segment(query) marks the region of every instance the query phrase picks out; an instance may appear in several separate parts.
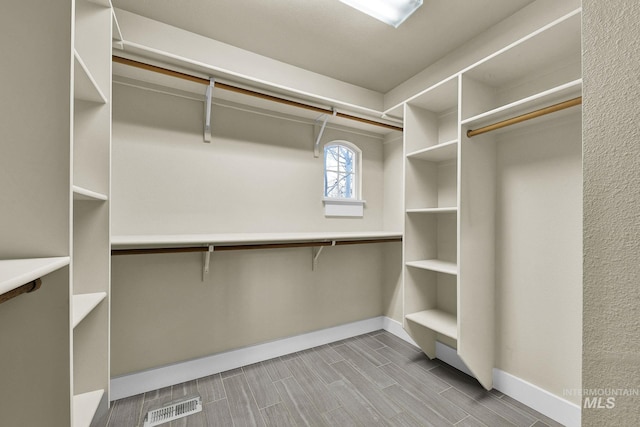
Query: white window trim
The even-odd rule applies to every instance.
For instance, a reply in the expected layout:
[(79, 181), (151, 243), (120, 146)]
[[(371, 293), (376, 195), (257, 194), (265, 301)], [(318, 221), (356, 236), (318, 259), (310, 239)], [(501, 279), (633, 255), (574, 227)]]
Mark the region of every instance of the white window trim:
[[(323, 151), (327, 146), (334, 145), (342, 145), (352, 150), (357, 157), (356, 170), (354, 177), (356, 181), (356, 187), (354, 193), (355, 198), (333, 198), (325, 197), (323, 192), (323, 202), (326, 217), (364, 217), (364, 206), (367, 202), (361, 198), (363, 184), (362, 179), (362, 150), (354, 144), (345, 140), (335, 140), (326, 143), (323, 147)], [(323, 175), (326, 166), (323, 159)]]

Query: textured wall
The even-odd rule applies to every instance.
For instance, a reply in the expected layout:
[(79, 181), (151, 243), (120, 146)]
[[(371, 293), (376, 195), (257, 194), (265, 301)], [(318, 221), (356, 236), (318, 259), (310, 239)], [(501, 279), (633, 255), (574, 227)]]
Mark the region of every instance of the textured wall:
[[(640, 93), (640, 3), (634, 0), (604, 2), (600, 0), (583, 0), (583, 56), (584, 78), (583, 148), (584, 198), (584, 298), (583, 321), (583, 388), (587, 390), (618, 389), (640, 389), (640, 134), (638, 101)], [(614, 407), (609, 409), (583, 409), (583, 426), (640, 426), (640, 397), (615, 396)]]

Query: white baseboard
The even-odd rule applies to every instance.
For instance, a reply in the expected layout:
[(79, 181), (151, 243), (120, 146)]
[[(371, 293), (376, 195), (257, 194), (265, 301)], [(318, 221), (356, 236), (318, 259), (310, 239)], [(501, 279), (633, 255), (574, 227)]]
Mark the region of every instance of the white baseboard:
[(579, 427), (581, 424), (581, 407), (522, 379), (514, 376), (504, 371), (494, 368), (493, 373), (493, 380), (494, 388), (537, 411), (558, 422), (568, 427)]
[(217, 354), (202, 358), (183, 362), (118, 377), (112, 378), (110, 386), (110, 395), (112, 401), (192, 380), (281, 356), (306, 349), (352, 337), (358, 335), (383, 329), (384, 316), (377, 317), (304, 334)]
[[(112, 400), (116, 400), (233, 369), (325, 344), (382, 329), (391, 333), (413, 345), (417, 346), (398, 321), (382, 316), (377, 317), (252, 346), (136, 373), (111, 379), (110, 395)], [(581, 407), (555, 395), (535, 385), (498, 369), (494, 369), (493, 374), (494, 388), (547, 416), (569, 427), (580, 426)], [(436, 346), (436, 358), (472, 376), (470, 371), (458, 356), (455, 349), (438, 342)]]

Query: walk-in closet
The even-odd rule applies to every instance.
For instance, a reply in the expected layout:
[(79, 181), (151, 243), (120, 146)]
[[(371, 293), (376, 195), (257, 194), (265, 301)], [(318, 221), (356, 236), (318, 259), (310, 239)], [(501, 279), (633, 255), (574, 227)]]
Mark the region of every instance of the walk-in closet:
[[(633, 1), (614, 1), (618, 15), (594, 0), (441, 0), (407, 1), (407, 16), (393, 20), (354, 0), (327, 0), (322, 2), (70, 0), (43, 2), (11, 0), (1, 7), (0, 23), (4, 29), (0, 145), (0, 425), (69, 427), (383, 425), (406, 426), (633, 426), (637, 417), (637, 362), (632, 255), (635, 229), (621, 224), (633, 215), (635, 134), (624, 130), (638, 110), (632, 102), (625, 111), (620, 96), (637, 90), (631, 70), (640, 53), (632, 43), (640, 34), (632, 23), (640, 8)], [(616, 111), (626, 118), (614, 128), (601, 119)]]

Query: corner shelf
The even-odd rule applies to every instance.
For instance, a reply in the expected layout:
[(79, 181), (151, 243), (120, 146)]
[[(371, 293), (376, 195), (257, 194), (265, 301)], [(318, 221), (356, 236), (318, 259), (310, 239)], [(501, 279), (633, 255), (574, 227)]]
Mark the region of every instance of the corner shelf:
[(423, 149), (417, 150), (407, 154), (407, 158), (425, 161), (439, 162), (447, 160), (452, 160), (457, 158), (458, 150), (458, 139), (431, 146)]
[(73, 296), (73, 329), (107, 296), (106, 292), (97, 292), (99, 293), (78, 294)]
[(73, 188), (73, 200), (90, 201), (108, 201), (108, 196), (104, 194), (100, 193), (78, 186), (74, 185)]
[(73, 396), (73, 427), (89, 427), (104, 394), (104, 390), (97, 390)]
[(8, 292), (16, 288), (66, 266), (70, 264), (70, 257), (52, 257), (48, 258), (39, 258), (6, 260), (0, 260), (0, 294)]
[(441, 310), (431, 309), (410, 314), (405, 316), (405, 319), (411, 321), (455, 340), (457, 340), (457, 321), (456, 316)]
[(77, 99), (103, 104), (107, 104), (107, 99), (95, 80), (90, 71), (76, 50), (74, 50), (74, 98)]
[(454, 275), (457, 275), (458, 272), (458, 268), (456, 263), (449, 262), (435, 259), (429, 259), (431, 260), (410, 261), (405, 263), (407, 266), (422, 269), (443, 273)]

